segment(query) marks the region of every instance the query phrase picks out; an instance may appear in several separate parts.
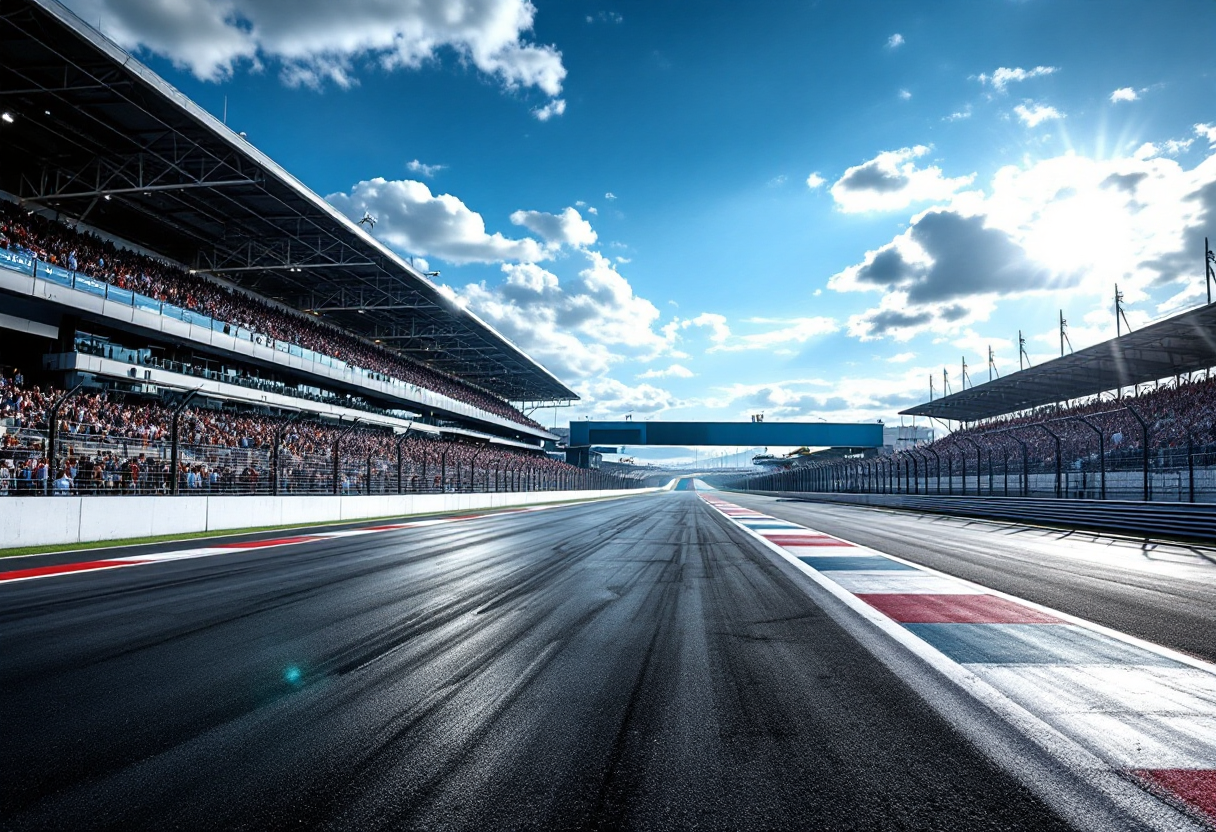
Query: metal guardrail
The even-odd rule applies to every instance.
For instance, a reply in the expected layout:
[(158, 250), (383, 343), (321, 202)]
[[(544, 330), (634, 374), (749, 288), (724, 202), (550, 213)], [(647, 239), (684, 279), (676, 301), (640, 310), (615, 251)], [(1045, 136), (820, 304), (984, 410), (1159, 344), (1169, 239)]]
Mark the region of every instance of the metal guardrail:
[(741, 493), (762, 494), (815, 502), (827, 502), (892, 508), (960, 516), (1020, 521), (1040, 525), (1051, 525), (1216, 543), (1216, 504), (1161, 503), (1136, 501), (1069, 500), (1005, 497), (924, 496), (900, 494), (860, 494), (813, 492), (765, 492), (750, 491)]

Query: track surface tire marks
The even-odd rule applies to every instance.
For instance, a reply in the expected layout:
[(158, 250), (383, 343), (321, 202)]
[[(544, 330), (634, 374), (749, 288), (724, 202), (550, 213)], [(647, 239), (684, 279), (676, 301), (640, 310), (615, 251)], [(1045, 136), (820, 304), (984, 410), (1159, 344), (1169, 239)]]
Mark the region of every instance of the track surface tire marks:
[(7, 829), (343, 829), (631, 828), (992, 830), (1068, 828), (1022, 786), (1000, 771), (845, 633), (757, 545), (690, 494), (676, 493), (295, 547), (7, 585), (1, 615), (7, 659), (0, 667), (0, 708), (9, 715), (0, 757), (8, 781), (0, 794), (0, 825)]
[[(725, 491), (722, 496), (740, 505), (798, 523), (803, 523), (854, 542), (1111, 628), (1210, 661), (1216, 661), (1216, 548), (1146, 543), (1082, 533), (1071, 535), (1060, 531), (1022, 527), (1012, 524), (781, 499)], [(1192, 565), (1162, 563), (1160, 572), (1123, 568), (1121, 562), (1136, 553), (1148, 565), (1165, 550), (1196, 553)], [(1049, 550), (1075, 545), (1111, 551), (1111, 560), (1070, 558)]]

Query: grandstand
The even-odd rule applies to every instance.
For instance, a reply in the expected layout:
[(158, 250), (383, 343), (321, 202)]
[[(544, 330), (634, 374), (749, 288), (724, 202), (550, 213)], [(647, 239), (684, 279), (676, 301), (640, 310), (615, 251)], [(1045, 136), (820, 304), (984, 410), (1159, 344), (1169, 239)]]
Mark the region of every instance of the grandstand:
[(881, 454), (835, 460), (818, 454), (794, 471), (750, 477), (746, 486), (759, 489), (903, 494), (1044, 497), (1216, 503), (1216, 376), (1216, 304), (1207, 304), (1066, 356), (902, 411), (902, 415), (960, 422), (960, 427), (939, 439)]
[(902, 411), (905, 415), (971, 422), (986, 420), (1012, 413), (1159, 382), (1166, 379), (1181, 381), (1184, 376), (1216, 367), (1216, 305), (1208, 304), (1151, 324), (1140, 329), (1053, 360)]
[(79, 493), (156, 493), (211, 486), (233, 493), (328, 493), (571, 487), (588, 481), (585, 474), (545, 456), (557, 437), (525, 414), (578, 399), (564, 383), (477, 316), (449, 300), (431, 281), (234, 132), (54, 0), (5, 0), (0, 22), (0, 139), (5, 149), (0, 183), (0, 466), (10, 472), (10, 487), (45, 494), (65, 470)]

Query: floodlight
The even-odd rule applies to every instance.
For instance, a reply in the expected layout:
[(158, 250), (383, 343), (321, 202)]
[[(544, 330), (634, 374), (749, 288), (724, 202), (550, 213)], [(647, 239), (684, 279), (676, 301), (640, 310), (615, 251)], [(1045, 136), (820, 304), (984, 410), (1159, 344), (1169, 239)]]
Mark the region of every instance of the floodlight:
[(0, 120), (2, 120), (6, 123), (12, 124), (15, 120), (13, 115), (11, 112), (5, 111), (0, 116)]

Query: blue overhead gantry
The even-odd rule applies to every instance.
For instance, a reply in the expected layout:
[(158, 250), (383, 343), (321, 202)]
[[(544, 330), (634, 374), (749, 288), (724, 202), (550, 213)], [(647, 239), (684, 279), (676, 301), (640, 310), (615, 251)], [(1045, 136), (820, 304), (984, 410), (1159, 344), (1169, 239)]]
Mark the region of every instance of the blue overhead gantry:
[(773, 422), (637, 422), (627, 421), (571, 421), (569, 446), (573, 449), (597, 445), (636, 446), (764, 446), (868, 448), (881, 447), (883, 443), (883, 425), (879, 423)]

